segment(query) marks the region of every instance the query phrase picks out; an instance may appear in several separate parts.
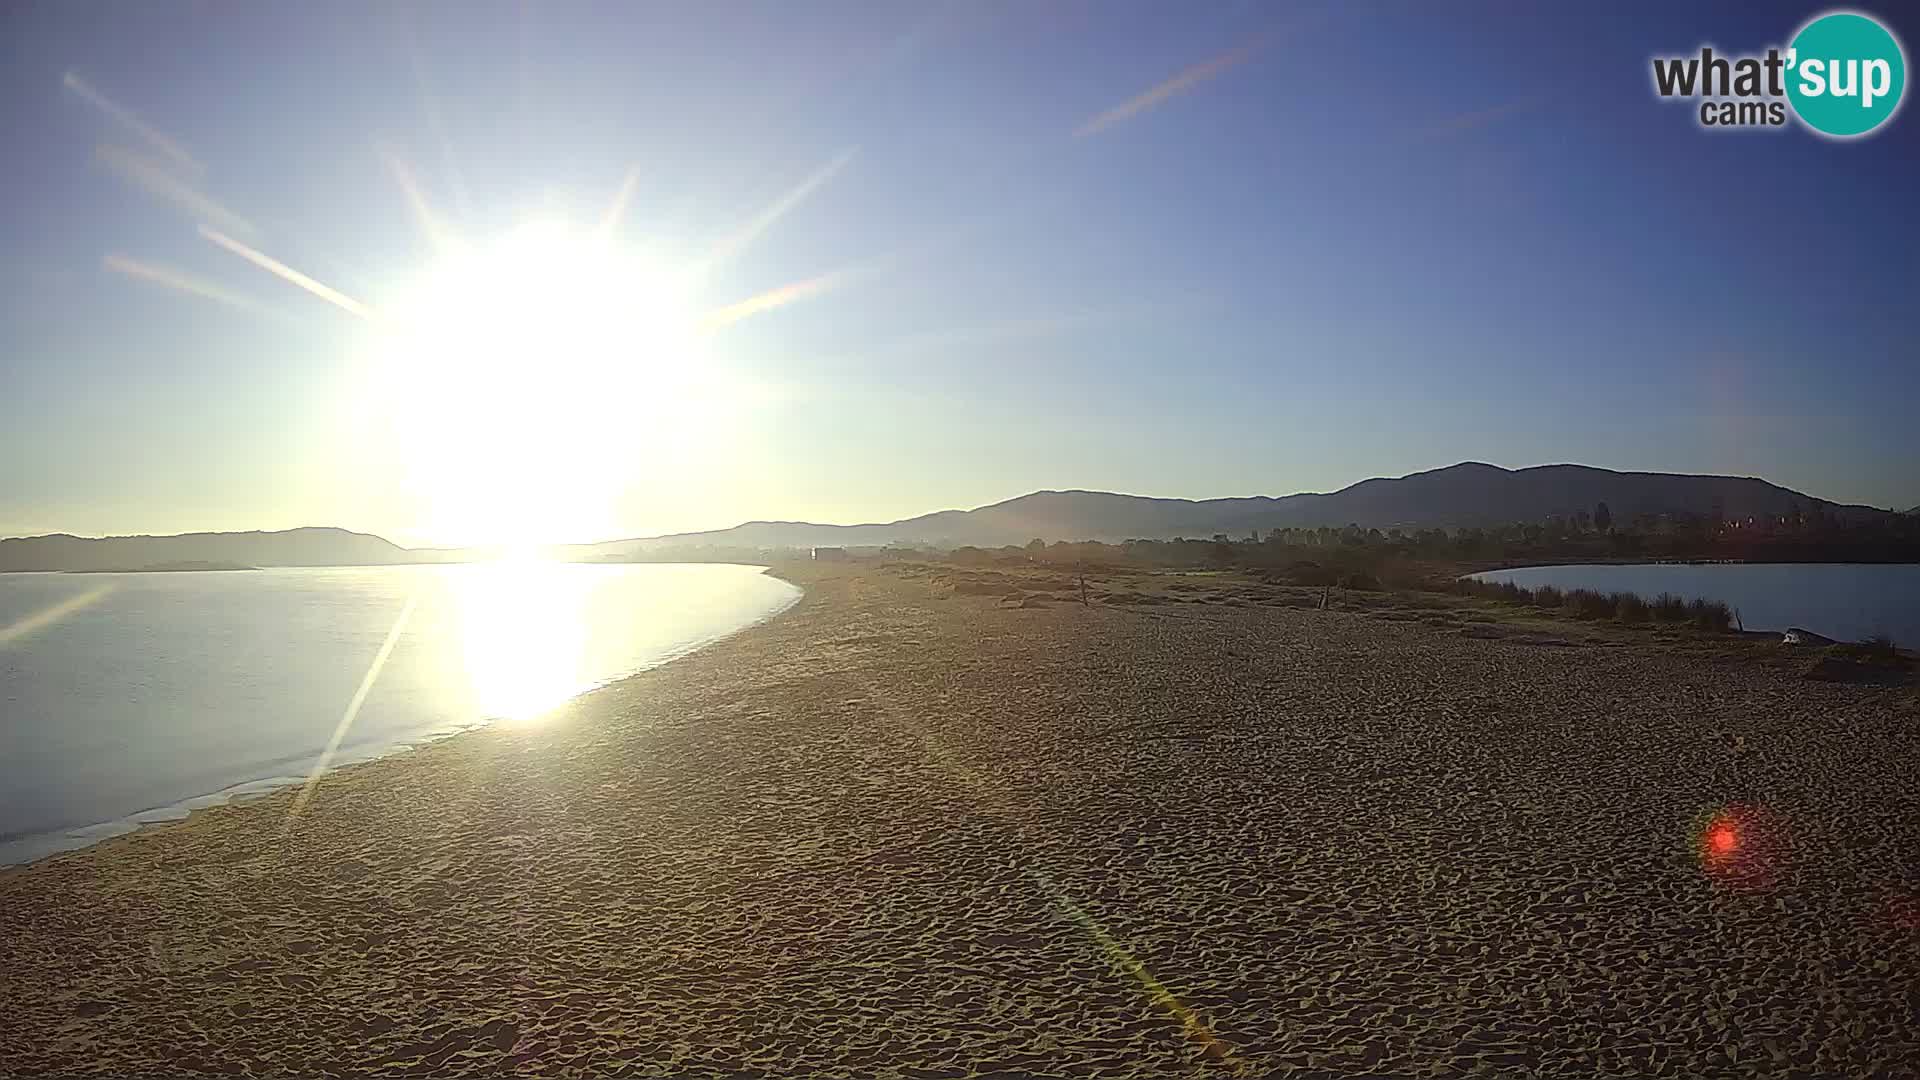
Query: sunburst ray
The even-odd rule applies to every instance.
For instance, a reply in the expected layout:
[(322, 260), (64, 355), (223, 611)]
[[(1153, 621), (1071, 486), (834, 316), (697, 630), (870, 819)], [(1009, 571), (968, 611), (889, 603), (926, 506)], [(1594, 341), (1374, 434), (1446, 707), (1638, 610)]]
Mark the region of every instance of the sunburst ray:
[(0, 629), (0, 648), (4, 648), (38, 630), (51, 625), (96, 602), (113, 590), (112, 584), (102, 584), (59, 601), (39, 611), (27, 615)]
[(202, 225), (198, 231), (203, 237), (218, 246), (338, 307), (360, 318), (373, 318), (372, 310), (357, 300), (265, 254), (206, 225)]
[(397, 644), (417, 605), (418, 592), (409, 596), (353, 695), (350, 699), (326, 746), (317, 759), (288, 813), (287, 823), (288, 827), (307, 805), (322, 774), (328, 769), (341, 743), (353, 726), (359, 712)]
[(142, 261), (117, 253), (111, 253), (103, 257), (102, 264), (106, 270), (239, 309), (258, 312), (264, 310), (261, 305), (246, 297), (172, 267)]

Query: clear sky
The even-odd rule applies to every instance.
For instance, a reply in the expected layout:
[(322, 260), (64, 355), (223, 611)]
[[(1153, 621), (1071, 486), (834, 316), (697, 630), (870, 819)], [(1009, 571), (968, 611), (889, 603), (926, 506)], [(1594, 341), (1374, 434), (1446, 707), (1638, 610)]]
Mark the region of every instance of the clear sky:
[[(1903, 508), (1920, 502), (1920, 119), (1909, 107), (1876, 137), (1841, 145), (1800, 130), (1713, 135), (1650, 90), (1651, 55), (1781, 45), (1819, 6), (1098, 3), (198, 4), (49, 3), (8, 7), (0, 40), (0, 535), (347, 525), (415, 544), (588, 539), (727, 526), (745, 519), (882, 520), (1070, 486), (1192, 498), (1326, 489), (1464, 460), (1754, 474), (1827, 498)], [(1895, 32), (1920, 33), (1909, 9), (1885, 7)]]

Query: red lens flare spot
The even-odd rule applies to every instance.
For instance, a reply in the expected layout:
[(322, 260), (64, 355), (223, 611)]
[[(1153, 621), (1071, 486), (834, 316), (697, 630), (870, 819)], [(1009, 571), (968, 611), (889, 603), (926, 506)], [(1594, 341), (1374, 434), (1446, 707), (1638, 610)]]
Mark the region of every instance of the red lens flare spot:
[(1718, 822), (1709, 828), (1707, 835), (1708, 848), (1716, 855), (1728, 855), (1733, 853), (1739, 849), (1739, 834), (1730, 822)]
[(1702, 869), (1715, 884), (1745, 890), (1770, 889), (1778, 885), (1787, 868), (1785, 860), (1791, 848), (1785, 822), (1763, 804), (1736, 803), (1722, 806), (1696, 821), (1693, 842)]

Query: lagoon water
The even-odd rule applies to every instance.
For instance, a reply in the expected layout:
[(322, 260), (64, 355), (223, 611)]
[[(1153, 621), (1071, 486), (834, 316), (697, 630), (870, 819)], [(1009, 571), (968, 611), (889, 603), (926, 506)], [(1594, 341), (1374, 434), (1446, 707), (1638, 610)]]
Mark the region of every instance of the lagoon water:
[(754, 567), (722, 565), (608, 565), (500, 563), (443, 566), (124, 574), (0, 574), (0, 863), (23, 861), (185, 813), (188, 808), (306, 778), (315, 768), (372, 669), (379, 667), (329, 761), (337, 767), (494, 720), (529, 720), (583, 690), (673, 658), (786, 608), (800, 591)]
[(1529, 588), (1541, 585), (1636, 593), (1649, 599), (1665, 591), (1690, 599), (1697, 596), (1722, 601), (1737, 609), (1748, 630), (1781, 630), (1798, 626), (1838, 640), (1857, 640), (1884, 632), (1906, 648), (1920, 647), (1920, 564), (1751, 564), (1664, 564), (1544, 566), (1492, 571), (1474, 575), (1481, 580), (1510, 581)]

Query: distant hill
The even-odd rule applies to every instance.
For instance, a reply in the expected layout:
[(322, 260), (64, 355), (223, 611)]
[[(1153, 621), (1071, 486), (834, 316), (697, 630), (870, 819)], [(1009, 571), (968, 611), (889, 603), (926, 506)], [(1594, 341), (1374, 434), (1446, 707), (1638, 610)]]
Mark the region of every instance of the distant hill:
[(663, 547), (708, 546), (767, 548), (904, 543), (946, 547), (1016, 545), (1033, 539), (1118, 541), (1130, 538), (1206, 537), (1220, 532), (1241, 537), (1254, 529), (1357, 525), (1380, 528), (1459, 527), (1542, 520), (1552, 515), (1588, 511), (1605, 500), (1616, 521), (1624, 523), (1639, 514), (1721, 512), (1731, 518), (1821, 509), (1834, 516), (1865, 518), (1888, 513), (1871, 507), (1836, 504), (1754, 478), (1616, 471), (1577, 465), (1552, 465), (1513, 470), (1482, 463), (1465, 463), (1397, 478), (1369, 479), (1332, 493), (1194, 500), (1154, 498), (1090, 491), (1042, 491), (972, 510), (949, 510), (888, 523), (837, 525), (761, 520), (724, 530), (585, 545), (572, 550), (588, 555), (637, 553)]
[[(1461, 464), (1397, 478), (1370, 479), (1333, 492), (1200, 500), (1168, 499), (1089, 491), (1042, 491), (971, 510), (947, 510), (888, 523), (848, 525), (762, 520), (723, 530), (554, 548), (559, 557), (606, 560), (684, 546), (764, 549), (905, 544), (940, 547), (1021, 545), (1032, 539), (1109, 541), (1233, 535), (1284, 527), (1457, 527), (1527, 521), (1588, 511), (1604, 500), (1616, 521), (1625, 524), (1640, 514), (1721, 512), (1731, 519), (1818, 509), (1834, 517), (1860, 519), (1885, 516), (1889, 511), (1833, 503), (1753, 478), (1614, 471), (1577, 465), (1553, 465), (1514, 470), (1478, 463)], [(95, 570), (187, 563), (262, 566), (371, 565), (457, 561), (483, 554), (474, 551), (405, 549), (377, 536), (331, 528), (302, 528), (289, 531), (83, 538), (63, 534), (0, 540), (0, 571)]]
[(0, 540), (0, 571), (54, 571), (101, 570), (181, 564), (210, 564), (228, 566), (291, 566), (370, 565), (424, 561), (431, 553), (412, 552), (373, 535), (332, 528), (304, 528), (275, 532), (196, 533), (167, 536), (135, 536), (85, 538), (62, 534)]
[(159, 563), (125, 569), (107, 568), (71, 570), (63, 572), (79, 574), (108, 573), (163, 573), (186, 572), (254, 572), (260, 568), (236, 563), (224, 563), (199, 560), (189, 560), (180, 562)]

